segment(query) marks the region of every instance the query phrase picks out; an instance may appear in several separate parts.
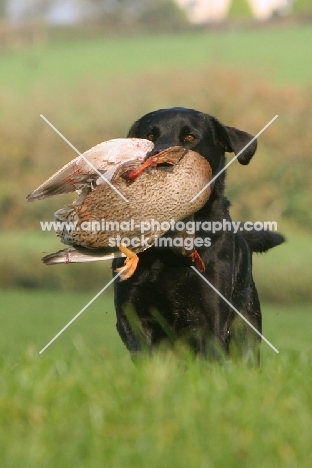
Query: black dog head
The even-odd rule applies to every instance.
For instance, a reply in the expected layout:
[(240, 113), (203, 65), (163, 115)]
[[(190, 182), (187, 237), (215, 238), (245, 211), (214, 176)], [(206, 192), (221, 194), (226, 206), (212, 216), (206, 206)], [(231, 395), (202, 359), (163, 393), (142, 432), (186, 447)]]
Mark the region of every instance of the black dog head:
[[(129, 130), (128, 137), (144, 138), (153, 141), (155, 146), (151, 154), (155, 154), (167, 148), (174, 146), (182, 146), (194, 150), (206, 158), (209, 162), (215, 175), (224, 166), (225, 160), (224, 153), (229, 152), (240, 153), (237, 159), (243, 165), (248, 164), (255, 152), (257, 147), (256, 139), (250, 143), (253, 138), (250, 134), (232, 127), (225, 126), (214, 117), (204, 113), (191, 109), (177, 107), (169, 109), (161, 109), (147, 114), (135, 122)], [(243, 151), (242, 150), (249, 143), (251, 144)]]

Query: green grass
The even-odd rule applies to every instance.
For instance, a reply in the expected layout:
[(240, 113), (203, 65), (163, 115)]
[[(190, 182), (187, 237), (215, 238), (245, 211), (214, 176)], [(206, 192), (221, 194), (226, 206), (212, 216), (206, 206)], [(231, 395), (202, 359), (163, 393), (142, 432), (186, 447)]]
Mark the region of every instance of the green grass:
[(152, 468), (177, 466), (182, 468), (213, 467), (310, 467), (312, 462), (310, 446), (312, 425), (311, 413), (312, 353), (310, 335), (312, 317), (308, 308), (275, 308), (264, 306), (264, 333), (280, 350), (279, 356), (263, 343), (262, 363), (261, 370), (246, 368), (242, 365), (230, 363), (225, 365), (209, 364), (194, 360), (186, 354), (162, 353), (133, 365), (115, 330), (111, 294), (105, 293), (54, 343), (41, 355), (37, 354), (41, 347), (75, 315), (93, 294), (39, 293), (20, 291), (2, 291), (1, 331), (0, 430), (0, 463), (2, 467), (49, 468), (74, 466), (86, 468), (109, 467)]
[(1, 57), (0, 84), (7, 92), (23, 94), (29, 92), (33, 88), (63, 92), (65, 88), (95, 77), (102, 80), (103, 86), (111, 86), (110, 78), (117, 75), (126, 76), (140, 73), (147, 70), (154, 71), (161, 69), (183, 68), (196, 71), (213, 64), (231, 65), (254, 71), (264, 78), (278, 84), (285, 83), (310, 84), (312, 76), (311, 67), (308, 66), (312, 57), (310, 44), (312, 40), (312, 25), (301, 25), (289, 27), (202, 33), (190, 33), (171, 35), (142, 35), (131, 37), (103, 38), (52, 43), (28, 49), (4, 53)]
[(212, 467), (251, 467), (260, 468), (310, 467), (312, 460), (310, 447), (312, 426), (311, 417), (312, 403), (310, 390), (312, 381), (311, 354), (301, 356), (290, 354), (271, 360), (262, 371), (231, 365), (223, 367), (190, 361), (184, 368), (172, 355), (157, 356), (150, 361), (143, 361), (136, 367), (124, 359), (95, 359), (82, 353), (75, 359), (64, 358), (54, 361), (49, 358), (39, 358), (29, 351), (15, 368), (4, 368), (1, 402), (2, 437), (0, 461), (2, 467), (51, 468), (72, 466), (96, 468), (105, 467), (153, 468), (177, 466), (183, 468)]

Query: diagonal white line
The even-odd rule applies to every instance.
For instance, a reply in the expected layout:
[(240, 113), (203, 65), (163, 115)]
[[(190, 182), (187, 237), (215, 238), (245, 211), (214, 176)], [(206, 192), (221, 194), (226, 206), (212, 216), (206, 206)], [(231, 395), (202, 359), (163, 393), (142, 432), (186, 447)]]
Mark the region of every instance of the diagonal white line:
[(106, 286), (99, 291), (79, 312), (67, 323), (67, 325), (62, 328), (53, 338), (38, 354), (42, 354), (59, 336), (77, 319), (94, 301), (112, 284), (122, 273), (127, 267), (124, 267), (116, 276), (106, 284)]
[(255, 137), (252, 138), (247, 145), (234, 156), (212, 179), (207, 183), (205, 187), (198, 192), (198, 194), (193, 197), (190, 201), (191, 203), (195, 201), (198, 196), (204, 191), (218, 178), (220, 174), (226, 170), (248, 147), (254, 141), (258, 138), (258, 136), (262, 134), (278, 117), (278, 115), (277, 115), (269, 121)]
[(40, 117), (58, 134), (75, 152), (82, 157), (87, 164), (109, 185), (122, 199), (128, 203), (129, 202), (126, 198), (116, 187), (111, 184), (109, 180), (105, 178), (105, 176), (101, 173), (99, 171), (78, 149), (57, 129), (47, 118), (41, 114), (40, 113)]
[(263, 336), (252, 323), (247, 320), (244, 315), (235, 308), (231, 303), (231, 302), (226, 299), (209, 281), (193, 266), (190, 267), (210, 286), (227, 304), (245, 321), (262, 339), (277, 353), (279, 353), (279, 352), (272, 344), (272, 343)]

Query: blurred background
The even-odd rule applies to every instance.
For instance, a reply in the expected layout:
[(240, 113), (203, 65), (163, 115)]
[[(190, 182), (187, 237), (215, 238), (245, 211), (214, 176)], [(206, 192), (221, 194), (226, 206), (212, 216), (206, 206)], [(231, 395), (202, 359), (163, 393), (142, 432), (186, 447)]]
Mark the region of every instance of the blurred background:
[[(110, 264), (45, 267), (40, 260), (44, 254), (63, 248), (53, 232), (41, 232), (39, 221), (52, 220), (54, 211), (73, 198), (60, 197), (33, 203), (26, 203), (26, 195), (77, 154), (39, 117), (43, 113), (81, 152), (107, 139), (124, 137), (132, 122), (145, 113), (162, 107), (181, 106), (194, 108), (214, 115), (224, 123), (255, 134), (278, 113), (279, 117), (259, 139), (259, 148), (250, 166), (244, 167), (235, 162), (228, 170), (227, 193), (232, 202), (232, 216), (234, 220), (277, 221), (279, 231), (285, 234), (288, 243), (265, 255), (255, 257), (255, 276), (262, 301), (284, 305), (310, 304), (312, 297), (312, 258), (311, 237), (312, 215), (311, 171), (312, 167), (312, 6), (309, 0), (85, 0), (0, 0), (0, 176), (0, 221), (1, 225), (0, 284), (5, 297), (24, 298), (27, 291), (40, 294), (44, 292), (79, 291), (97, 292), (111, 276)], [(1, 307), (7, 308), (6, 301), (1, 301)]]
[[(312, 0), (0, 0), (0, 415), (0, 466), (5, 468), (106, 467), (225, 467), (311, 467), (312, 303), (312, 188)], [(90, 302), (112, 277), (110, 263), (46, 266), (40, 260), (46, 254), (64, 248), (53, 232), (41, 232), (40, 221), (53, 220), (53, 213), (74, 198), (65, 196), (27, 204), (26, 196), (77, 154), (39, 117), (42, 113), (81, 152), (107, 139), (125, 137), (131, 124), (146, 112), (170, 106), (187, 106), (214, 115), (224, 123), (255, 135), (278, 113), (278, 119), (260, 136), (257, 153), (247, 167), (235, 162), (228, 169), (226, 193), (232, 203), (231, 212), (233, 220), (276, 221), (287, 242), (264, 255), (254, 255), (254, 275), (261, 302), (264, 335), (279, 351), (278, 355), (263, 341), (261, 348), (261, 371), (237, 364), (220, 366), (193, 360), (183, 347), (134, 365), (115, 328), (112, 284), (42, 354), (38, 353)]]

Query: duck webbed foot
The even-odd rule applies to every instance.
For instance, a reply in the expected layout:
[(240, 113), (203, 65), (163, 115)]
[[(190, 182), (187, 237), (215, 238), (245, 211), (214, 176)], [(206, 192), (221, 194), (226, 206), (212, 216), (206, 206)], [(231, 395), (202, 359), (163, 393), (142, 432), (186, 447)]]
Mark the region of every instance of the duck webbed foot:
[(205, 270), (205, 265), (201, 257), (196, 249), (189, 255), (189, 256), (193, 263), (195, 263), (195, 264), (199, 270), (199, 271), (204, 272)]
[[(184, 256), (190, 259), (194, 263), (201, 272), (205, 272), (205, 265), (199, 253), (195, 247), (196, 233), (194, 227), (194, 215), (190, 215), (182, 220), (184, 223), (185, 227), (177, 232), (174, 233), (173, 238), (173, 245), (176, 245), (172, 249), (176, 254)], [(189, 229), (192, 225), (194, 229)]]
[(122, 272), (120, 275), (121, 280), (126, 280), (130, 278), (134, 273), (137, 267), (137, 266), (139, 259), (137, 255), (123, 244), (121, 243), (119, 246), (119, 250), (124, 254), (126, 255), (125, 264), (121, 267), (116, 269), (116, 272)]

